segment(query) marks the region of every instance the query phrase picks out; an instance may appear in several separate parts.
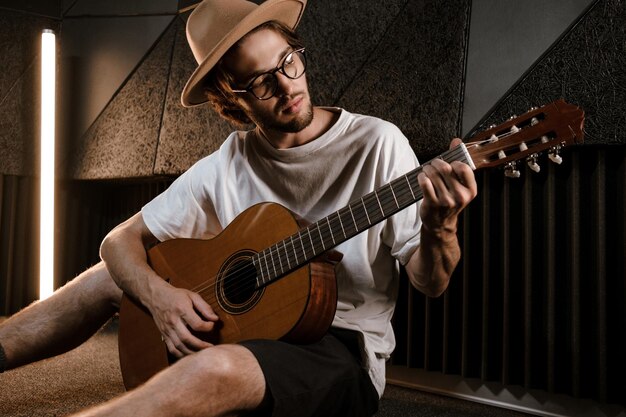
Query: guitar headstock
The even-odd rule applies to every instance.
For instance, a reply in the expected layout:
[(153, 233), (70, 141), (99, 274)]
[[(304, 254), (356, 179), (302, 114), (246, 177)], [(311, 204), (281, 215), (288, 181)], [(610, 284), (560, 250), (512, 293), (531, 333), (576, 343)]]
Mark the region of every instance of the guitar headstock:
[(560, 164), (562, 160), (559, 153), (562, 147), (583, 142), (583, 136), (584, 110), (567, 103), (561, 99), (541, 107), (533, 109), (521, 116), (512, 118), (500, 125), (492, 127), (485, 131), (476, 135), (466, 144), (467, 150), (471, 157), (476, 169), (499, 166), (503, 164), (507, 177), (519, 177), (519, 172), (516, 165), (518, 161), (525, 160), (530, 168), (539, 173), (538, 156), (546, 150), (550, 159), (554, 162)]

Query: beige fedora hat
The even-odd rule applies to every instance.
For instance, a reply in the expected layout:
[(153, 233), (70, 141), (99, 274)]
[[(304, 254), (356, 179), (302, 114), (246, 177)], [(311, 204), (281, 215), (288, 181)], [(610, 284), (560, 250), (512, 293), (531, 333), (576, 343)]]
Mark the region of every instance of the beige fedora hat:
[(190, 107), (205, 103), (207, 99), (202, 90), (202, 82), (204, 78), (229, 48), (250, 31), (263, 23), (274, 20), (281, 22), (293, 29), (298, 25), (306, 4), (306, 0), (268, 0), (259, 5), (245, 0), (203, 0), (189, 16), (186, 29), (188, 42), (195, 58), (198, 63), (198, 67), (187, 82), (182, 92), (181, 101), (184, 107)]

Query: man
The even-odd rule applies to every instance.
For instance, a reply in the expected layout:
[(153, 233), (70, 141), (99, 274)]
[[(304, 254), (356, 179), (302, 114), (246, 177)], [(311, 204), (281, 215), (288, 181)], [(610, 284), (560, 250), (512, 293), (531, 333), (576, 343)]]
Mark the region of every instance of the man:
[(133, 391), (82, 415), (205, 415), (209, 416), (246, 414), (282, 416), (372, 416), (384, 389), (384, 363), (395, 345), (390, 322), (398, 289), (398, 260), (405, 266), (412, 285), (432, 297), (442, 294), (461, 255), (456, 235), (457, 215), (476, 196), (476, 182), (468, 165), (435, 160), (417, 176), (424, 200), (371, 227), (337, 248), (344, 257), (332, 253), (312, 263), (312, 269), (326, 274), (331, 264), (336, 270), (338, 289), (337, 311), (330, 331), (318, 342), (303, 345), (267, 340), (250, 340), (214, 346), (197, 337), (197, 332), (211, 332), (220, 319), (211, 305), (195, 292), (171, 286), (147, 265), (145, 249), (156, 242), (179, 237), (209, 238), (221, 232), (237, 215), (254, 204), (265, 201), (278, 202), (309, 221), (316, 221), (418, 166), (405, 137), (391, 123), (333, 108), (314, 107), (310, 100), (306, 78), (306, 51), (292, 31), (299, 21), (307, 0), (269, 0), (259, 6), (244, 0), (204, 0), (190, 16), (187, 27), (188, 39), (199, 65), (183, 91), (182, 101), (187, 107), (210, 100), (221, 115), (234, 122), (255, 124), (253, 130), (233, 132), (218, 151), (198, 162), (140, 212), (113, 230), (105, 239), (101, 248), (102, 262), (55, 293), (50, 299), (29, 307), (0, 326), (0, 341), (6, 352), (6, 366), (10, 368), (72, 348), (93, 333), (117, 309), (123, 291), (141, 302), (151, 313), (170, 353), (181, 359)]

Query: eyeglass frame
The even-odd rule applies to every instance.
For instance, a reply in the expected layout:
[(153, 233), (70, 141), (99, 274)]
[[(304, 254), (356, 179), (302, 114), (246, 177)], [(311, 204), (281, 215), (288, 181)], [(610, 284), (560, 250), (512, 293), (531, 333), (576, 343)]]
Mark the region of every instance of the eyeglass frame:
[[(251, 93), (256, 99), (264, 101), (264, 100), (268, 100), (275, 96), (276, 92), (278, 88), (278, 80), (276, 72), (280, 72), (289, 79), (293, 80), (301, 78), (306, 72), (307, 64), (305, 52), (306, 47), (302, 47), (294, 50), (285, 55), (282, 59), (280, 64), (272, 70), (261, 73), (254, 77), (248, 85), (248, 86), (243, 89), (232, 89), (231, 87), (231, 92), (236, 93)], [(274, 90), (270, 96), (265, 98), (261, 98), (256, 95), (253, 91), (253, 87), (252, 86), (257, 78), (268, 74), (272, 75), (276, 80), (276, 82)], [(301, 74), (296, 77), (292, 77), (286, 73), (284, 67), (287, 57), (297, 53), (301, 53), (303, 60), (303, 70)]]

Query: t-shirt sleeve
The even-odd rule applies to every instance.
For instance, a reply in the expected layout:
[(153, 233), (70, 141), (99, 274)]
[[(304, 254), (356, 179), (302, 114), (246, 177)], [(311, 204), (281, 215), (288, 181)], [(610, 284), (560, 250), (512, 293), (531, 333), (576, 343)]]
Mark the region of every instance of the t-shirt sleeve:
[(204, 184), (211, 184), (215, 182), (215, 170), (211, 169), (216, 155), (214, 154), (198, 162), (174, 181), (169, 188), (144, 206), (141, 211), (144, 222), (153, 235), (161, 241), (177, 238), (209, 238), (219, 233), (221, 229), (210, 195)]
[[(420, 203), (417, 202), (391, 216), (387, 221), (382, 233), (383, 242), (390, 247), (390, 253), (404, 265), (405, 265), (419, 245), (420, 239), (421, 220), (419, 216)], [(384, 163), (381, 167), (385, 177), (385, 181), (390, 182), (405, 175), (418, 167), (419, 163), (407, 139), (398, 128), (392, 125), (385, 139), (385, 144), (382, 149), (381, 159)]]

